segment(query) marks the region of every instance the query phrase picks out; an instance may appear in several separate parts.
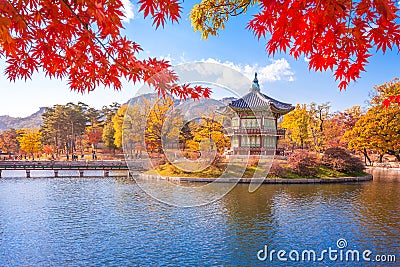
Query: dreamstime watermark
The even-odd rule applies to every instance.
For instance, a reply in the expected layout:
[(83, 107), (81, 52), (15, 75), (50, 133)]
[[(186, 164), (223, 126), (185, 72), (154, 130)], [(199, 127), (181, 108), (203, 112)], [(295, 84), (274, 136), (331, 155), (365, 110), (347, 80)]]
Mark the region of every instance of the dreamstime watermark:
[[(228, 193), (240, 180), (250, 164), (255, 170), (250, 177), (249, 192), (253, 192), (260, 186), (267, 175), (274, 159), (276, 143), (276, 138), (268, 138), (268, 145), (274, 149), (261, 149), (258, 158), (250, 154), (250, 150), (237, 157), (227, 156), (229, 147), (226, 143), (226, 139), (240, 132), (241, 140), (246, 142), (249, 148), (262, 142), (260, 134), (249, 133), (245, 127), (258, 128), (261, 132), (261, 125), (265, 125), (260, 118), (256, 119), (254, 114), (261, 114), (259, 110), (252, 110), (252, 101), (263, 101), (262, 118), (274, 118), (268, 102), (261, 100), (261, 95), (252, 95), (248, 99), (242, 98), (242, 104), (248, 118), (244, 127), (240, 126), (242, 113), (228, 107), (229, 100), (223, 99), (229, 97), (238, 99), (249, 93), (249, 89), (253, 88), (252, 81), (236, 70), (221, 64), (202, 62), (195, 62), (178, 65), (172, 68), (179, 79), (176, 84), (184, 85), (208, 87), (214, 92), (213, 99), (185, 100), (168, 97), (163, 99), (157, 96), (154, 89), (146, 85), (140, 88), (136, 94), (128, 104), (122, 127), (122, 146), (128, 167), (138, 186), (155, 199), (174, 206), (190, 207), (204, 205), (218, 200)], [(176, 183), (167, 174), (182, 173), (193, 177), (208, 172), (208, 183), (194, 184), (186, 184)], [(190, 129), (197, 126), (210, 130), (201, 132), (194, 138)], [(162, 77), (169, 74), (161, 72), (156, 74), (153, 80), (166, 80)], [(216, 162), (220, 164), (222, 172), (207, 171), (214, 168)], [(271, 136), (276, 136), (276, 129), (266, 129)], [(197, 151), (193, 154), (192, 144), (199, 146)], [(167, 168), (163, 176), (160, 170), (160, 166)], [(239, 140), (229, 140), (238, 144)], [(185, 142), (185, 138), (193, 142)], [(142, 169), (141, 175), (137, 169)], [(154, 175), (159, 179), (154, 181)]]
[(375, 254), (369, 249), (362, 250), (346, 248), (348, 247), (347, 239), (339, 238), (336, 243), (336, 247), (329, 247), (323, 250), (305, 249), (297, 250), (273, 249), (264, 244), (264, 248), (257, 252), (257, 259), (261, 261), (276, 262), (321, 262), (325, 261), (342, 262), (369, 262), (392, 263), (396, 262), (396, 254)]

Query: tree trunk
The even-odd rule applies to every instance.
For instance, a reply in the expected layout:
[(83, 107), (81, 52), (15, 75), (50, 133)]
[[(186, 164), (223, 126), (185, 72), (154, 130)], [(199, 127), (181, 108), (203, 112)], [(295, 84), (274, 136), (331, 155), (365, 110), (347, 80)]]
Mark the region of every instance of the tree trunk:
[(364, 147), (363, 153), (365, 157), (365, 164), (367, 159), (369, 163), (369, 165), (373, 165), (371, 163), (371, 159), (369, 157), (366, 149)]
[(383, 156), (385, 155), (381, 154), (379, 157), (379, 163), (382, 163), (383, 161)]

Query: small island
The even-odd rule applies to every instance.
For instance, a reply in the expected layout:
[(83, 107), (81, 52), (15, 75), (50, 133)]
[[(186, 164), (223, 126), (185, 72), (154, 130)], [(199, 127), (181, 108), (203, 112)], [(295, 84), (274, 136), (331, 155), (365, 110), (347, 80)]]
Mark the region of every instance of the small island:
[[(212, 114), (213, 121), (195, 122), (191, 125), (200, 125), (201, 137), (192, 132), (192, 140), (186, 141), (189, 145), (189, 149), (181, 145), (181, 151), (175, 151), (172, 161), (166, 157), (156, 163), (156, 167), (144, 173), (141, 177), (148, 178), (156, 178), (163, 177), (174, 181), (203, 182), (219, 181), (224, 182), (237, 181), (247, 183), (254, 179), (262, 179), (264, 183), (300, 183), (365, 181), (372, 180), (372, 175), (365, 173), (365, 165), (358, 157), (339, 147), (332, 147), (319, 152), (317, 151), (311, 152), (306, 149), (294, 149), (288, 151), (278, 145), (280, 139), (285, 138), (285, 130), (277, 127), (282, 116), (289, 113), (296, 108), (290, 104), (281, 102), (260, 92), (260, 87), (256, 73), (252, 84), (248, 93), (241, 98), (232, 101), (228, 104), (217, 109), (216, 114)], [(198, 141), (208, 136), (212, 138), (212, 143), (201, 143), (201, 148)], [(220, 123), (215, 117), (221, 114)], [(175, 158), (178, 153), (182, 153), (180, 158)], [(197, 126), (188, 126), (187, 128), (194, 128)], [(214, 148), (216, 153), (210, 152)]]

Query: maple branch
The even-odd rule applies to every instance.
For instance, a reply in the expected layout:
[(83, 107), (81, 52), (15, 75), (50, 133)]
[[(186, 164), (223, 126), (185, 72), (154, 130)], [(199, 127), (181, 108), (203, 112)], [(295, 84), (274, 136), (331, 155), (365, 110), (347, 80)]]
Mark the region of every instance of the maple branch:
[(19, 16), (24, 23), (28, 29), (32, 29), (28, 26), (28, 24), (25, 19), (21, 14), (20, 15), (17, 9), (16, 9), (14, 5), (7, 0), (6, 1), (13, 9), (15, 13), (16, 14)]
[(101, 45), (107, 55), (116, 63), (123, 68), (129, 72), (131, 72), (131, 70), (127, 67), (119, 62), (112, 54), (108, 52), (106, 47), (100, 39), (91, 31), (90, 30), (88, 25), (82, 21), (82, 20), (79, 15), (75, 13), (70, 5), (64, 0), (60, 0), (70, 11), (78, 20), (87, 32)]
[[(245, 10), (251, 3), (251, 1), (249, 0), (247, 2), (240, 5), (235, 5), (232, 3), (223, 4), (215, 5), (212, 7), (215, 8), (224, 7), (228, 7), (232, 9), (231, 11), (221, 12), (221, 14), (228, 14), (232, 16), (237, 16), (245, 12)], [(243, 9), (238, 13), (233, 13), (238, 9)]]

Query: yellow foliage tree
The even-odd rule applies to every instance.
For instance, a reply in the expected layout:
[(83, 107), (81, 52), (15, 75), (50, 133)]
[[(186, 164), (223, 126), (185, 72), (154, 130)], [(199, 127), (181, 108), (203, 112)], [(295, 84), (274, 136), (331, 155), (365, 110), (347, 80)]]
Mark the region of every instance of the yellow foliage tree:
[(163, 142), (167, 146), (174, 143), (179, 144), (179, 137), (180, 129), (183, 125), (183, 118), (181, 114), (179, 109), (174, 109), (174, 102), (172, 98), (167, 98), (165, 99), (157, 99), (150, 111), (148, 115), (145, 132), (145, 141), (147, 148), (151, 151), (155, 152), (162, 153)]
[(148, 117), (150, 113), (152, 105), (152, 101), (147, 100), (143, 98), (143, 102), (134, 104), (129, 106), (126, 113), (125, 119), (122, 126), (123, 130), (124, 144), (126, 149), (130, 151), (130, 153), (134, 153), (134, 150), (138, 151), (142, 151), (145, 147), (145, 142), (144, 138)]
[(203, 117), (201, 120), (201, 124), (195, 129), (194, 134), (193, 142), (189, 142), (189, 147), (190, 145), (192, 149), (196, 148), (201, 149), (200, 145), (201, 143), (205, 146), (209, 146), (210, 149), (213, 149), (214, 144), (219, 153), (221, 154), (224, 152), (225, 148), (229, 148), (231, 144), (230, 143), (230, 139), (224, 134), (223, 127), (219, 122), (210, 118)]
[(229, 19), (230, 16), (238, 15), (242, 13), (246, 13), (249, 6), (253, 6), (259, 1), (253, 0), (227, 0), (222, 2), (218, 0), (202, 0), (199, 4), (195, 4), (192, 9), (190, 13), (190, 18), (192, 22), (192, 25), (195, 31), (200, 31), (204, 39), (207, 39), (209, 35), (217, 35), (218, 30), (225, 28), (225, 24)]
[(366, 114), (359, 119), (353, 129), (345, 133), (345, 137), (349, 140), (348, 145), (349, 149), (360, 151), (368, 158), (367, 151), (371, 149), (377, 152), (380, 156), (380, 162), (384, 154), (389, 154), (394, 155), (400, 162), (400, 107), (386, 108), (382, 106), (376, 106), (369, 109)]
[(303, 149), (306, 143), (310, 141), (309, 129), (310, 125), (310, 115), (307, 110), (307, 105), (305, 104), (302, 105), (298, 104), (294, 110), (284, 116), (283, 121), (282, 119), (281, 127), (287, 129), (287, 135), (291, 142), (292, 142), (299, 146)]
[(41, 138), (41, 134), (38, 129), (34, 128), (35, 129), (26, 129), (20, 130), (18, 131), (19, 135), (17, 138), (18, 141), (22, 150), (28, 153), (31, 153), (32, 157), (34, 157), (34, 153), (37, 153), (41, 151), (42, 147)]
[(120, 148), (122, 145), (122, 126), (124, 121), (124, 117), (128, 107), (128, 105), (122, 105), (118, 110), (116, 114), (114, 115), (112, 119), (114, 130), (115, 130), (114, 135), (114, 143), (117, 148)]
[(354, 127), (354, 128), (346, 132), (344, 137), (348, 140), (348, 147), (351, 149), (363, 152), (367, 158), (367, 150), (371, 149), (377, 152), (380, 156), (380, 161), (382, 161), (383, 155), (386, 154), (394, 155), (399, 162), (400, 160), (400, 106), (393, 104), (389, 107), (386, 107), (382, 104), (385, 98), (395, 95), (400, 94), (400, 80), (396, 79), (388, 83), (375, 87), (375, 95), (372, 97), (370, 102), (372, 106), (357, 122)]

